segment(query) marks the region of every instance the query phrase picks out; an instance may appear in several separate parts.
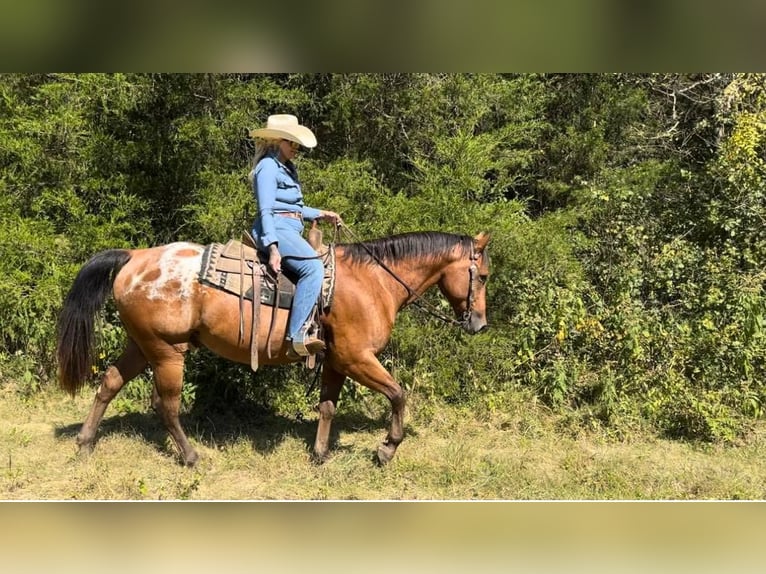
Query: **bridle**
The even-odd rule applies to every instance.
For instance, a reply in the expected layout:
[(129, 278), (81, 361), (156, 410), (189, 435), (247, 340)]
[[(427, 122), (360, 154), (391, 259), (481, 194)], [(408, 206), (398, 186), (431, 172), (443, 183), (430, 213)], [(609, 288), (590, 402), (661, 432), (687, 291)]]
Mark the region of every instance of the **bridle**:
[(444, 315), (433, 305), (422, 299), (422, 294), (419, 294), (408, 285), (363, 243), (357, 239), (347, 226), (343, 225), (343, 229), (358, 243), (364, 248), (373, 260), (399, 283), (404, 287), (408, 294), (408, 298), (404, 306), (411, 304), (446, 323), (466, 329), (472, 320), (475, 300), (475, 285), (478, 272), (478, 260), (481, 255), (476, 249), (473, 240), (471, 240), (471, 247), (469, 273), (469, 287), (466, 299), (466, 309), (463, 313), (460, 320)]

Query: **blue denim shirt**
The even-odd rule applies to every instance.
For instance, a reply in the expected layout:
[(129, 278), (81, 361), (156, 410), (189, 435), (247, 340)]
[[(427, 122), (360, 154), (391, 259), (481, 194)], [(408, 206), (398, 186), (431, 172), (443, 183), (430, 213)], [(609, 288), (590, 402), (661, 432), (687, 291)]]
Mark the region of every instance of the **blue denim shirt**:
[(260, 243), (265, 247), (278, 241), (274, 220), (274, 213), (278, 211), (287, 211), (300, 213), (304, 220), (312, 221), (320, 216), (321, 211), (304, 204), (300, 184), (294, 172), (278, 160), (275, 155), (267, 155), (260, 160), (256, 166), (253, 181), (253, 190), (258, 207), (258, 216), (260, 220)]

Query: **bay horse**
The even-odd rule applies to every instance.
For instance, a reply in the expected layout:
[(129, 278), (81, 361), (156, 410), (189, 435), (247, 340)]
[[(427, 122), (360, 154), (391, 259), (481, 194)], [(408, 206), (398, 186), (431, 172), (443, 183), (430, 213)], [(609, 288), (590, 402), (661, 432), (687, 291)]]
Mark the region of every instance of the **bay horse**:
[[(152, 404), (179, 449), (184, 465), (193, 466), (199, 458), (178, 421), (185, 354), (191, 348), (202, 346), (229, 360), (249, 364), (251, 323), (246, 322), (244, 337), (240, 336), (240, 298), (198, 281), (204, 245), (180, 242), (143, 249), (111, 249), (96, 254), (80, 269), (66, 297), (58, 320), (57, 347), (60, 386), (74, 396), (92, 374), (96, 316), (110, 292), (129, 340), (121, 355), (102, 375), (91, 409), (75, 440), (81, 451), (90, 452), (94, 446), (97, 430), (107, 407), (125, 383), (151, 365), (154, 381)], [(390, 462), (403, 438), (404, 390), (376, 358), (389, 341), (397, 313), (409, 303), (421, 304), (420, 295), (436, 284), (460, 320), (448, 319), (470, 333), (477, 333), (487, 328), (485, 286), (489, 274), (488, 233), (481, 233), (474, 237), (438, 232), (412, 232), (370, 241), (332, 244), (336, 257), (335, 293), (329, 311), (321, 315), (327, 346), (322, 370), (318, 426), (312, 455), (320, 463), (328, 457), (330, 428), (345, 377), (385, 395), (391, 403), (392, 417), (387, 436), (376, 451), (379, 464)], [(284, 341), (289, 310), (278, 309), (272, 323), (272, 306), (263, 305), (257, 332), (259, 365), (276, 365), (301, 360), (288, 353), (288, 343), (283, 343), (278, 353), (267, 353), (268, 329), (274, 341)], [(252, 317), (252, 303), (246, 299), (244, 317)]]

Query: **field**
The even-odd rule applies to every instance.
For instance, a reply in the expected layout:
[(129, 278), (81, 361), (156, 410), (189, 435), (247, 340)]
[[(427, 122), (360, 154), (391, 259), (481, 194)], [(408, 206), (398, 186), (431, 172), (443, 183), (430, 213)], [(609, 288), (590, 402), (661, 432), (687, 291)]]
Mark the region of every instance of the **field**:
[(728, 446), (666, 440), (640, 431), (620, 438), (597, 427), (587, 430), (519, 395), (505, 396), (502, 407), (467, 409), (411, 396), (405, 420), (406, 437), (392, 463), (383, 469), (372, 464), (372, 452), (385, 434), (387, 405), (373, 395), (353, 404), (341, 400), (333, 428), (332, 456), (324, 465), (315, 465), (308, 459), (316, 426), (315, 412), (289, 417), (241, 403), (216, 412), (188, 413), (181, 420), (202, 458), (195, 469), (181, 467), (174, 446), (157, 417), (149, 408), (108, 408), (94, 453), (87, 457), (77, 454), (74, 438), (90, 406), (92, 388), (73, 399), (55, 389), (45, 389), (26, 398), (11, 382), (0, 388), (0, 500), (574, 500), (638, 500), (763, 499), (766, 495), (766, 432), (759, 426), (741, 444)]

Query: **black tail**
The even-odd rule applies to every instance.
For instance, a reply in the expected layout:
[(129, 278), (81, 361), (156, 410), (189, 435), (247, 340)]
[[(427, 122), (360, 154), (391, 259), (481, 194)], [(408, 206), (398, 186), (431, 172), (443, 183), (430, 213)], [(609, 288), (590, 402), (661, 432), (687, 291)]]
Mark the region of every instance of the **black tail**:
[(57, 326), (57, 356), (59, 368), (59, 382), (61, 387), (73, 395), (80, 389), (87, 378), (92, 375), (93, 355), (95, 336), (95, 316), (103, 305), (111, 289), (115, 277), (121, 268), (129, 261), (131, 256), (127, 250), (115, 250), (102, 251), (89, 260), (80, 270), (64, 302)]

